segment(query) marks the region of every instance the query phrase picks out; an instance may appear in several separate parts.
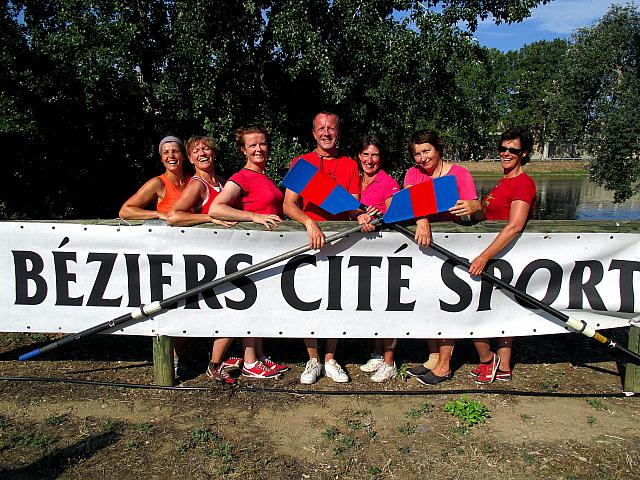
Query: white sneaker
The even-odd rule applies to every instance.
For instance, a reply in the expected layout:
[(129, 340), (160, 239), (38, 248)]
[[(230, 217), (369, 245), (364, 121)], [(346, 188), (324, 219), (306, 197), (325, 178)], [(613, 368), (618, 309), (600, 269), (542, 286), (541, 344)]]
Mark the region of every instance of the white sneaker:
[(345, 383), (349, 381), (349, 378), (340, 365), (333, 359), (332, 359), (324, 364), (325, 375), (330, 378), (334, 381), (338, 383)]
[(392, 379), (396, 377), (397, 370), (395, 364), (389, 365), (383, 362), (382, 364), (374, 374), (371, 378), (372, 381), (378, 383), (382, 382), (386, 380)]
[(322, 377), (322, 364), (320, 364), (316, 358), (311, 358), (306, 364), (305, 369), (301, 375), (300, 380), (301, 384), (314, 384), (321, 375)]
[(361, 371), (368, 373), (376, 372), (380, 366), (384, 363), (383, 356), (373, 353), (368, 361), (364, 364), (359, 367)]

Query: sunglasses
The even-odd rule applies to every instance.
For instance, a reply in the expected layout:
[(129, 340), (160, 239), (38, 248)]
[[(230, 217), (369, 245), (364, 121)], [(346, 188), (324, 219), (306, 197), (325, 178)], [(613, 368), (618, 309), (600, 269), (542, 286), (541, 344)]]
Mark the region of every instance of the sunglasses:
[(499, 153), (503, 153), (508, 151), (510, 153), (516, 155), (518, 155), (522, 153), (523, 149), (519, 148), (515, 148), (511, 147), (507, 148), (507, 147), (500, 145), (497, 149)]

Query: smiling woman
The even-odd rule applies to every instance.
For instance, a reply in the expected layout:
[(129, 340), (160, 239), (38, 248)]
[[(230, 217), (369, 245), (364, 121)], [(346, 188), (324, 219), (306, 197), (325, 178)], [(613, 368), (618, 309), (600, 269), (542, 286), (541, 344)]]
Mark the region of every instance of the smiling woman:
[[(183, 171), (186, 154), (182, 141), (178, 138), (173, 136), (166, 136), (160, 142), (158, 148), (165, 171), (162, 175), (153, 178), (148, 181), (131, 197), (123, 204), (119, 212), (119, 217), (125, 219), (136, 219), (143, 220), (156, 218), (166, 220), (167, 214), (188, 183), (191, 177)], [(147, 209), (153, 202), (157, 203), (155, 209)]]
[(167, 217), (167, 221), (170, 225), (183, 226), (188, 226), (212, 222), (224, 226), (230, 226), (235, 223), (211, 218), (208, 214), (209, 208), (215, 197), (221, 191), (225, 180), (216, 175), (214, 164), (217, 151), (217, 146), (212, 138), (204, 136), (190, 137), (187, 143), (186, 148), (190, 161), (195, 168), (196, 174), (192, 177), (180, 198), (175, 203)]

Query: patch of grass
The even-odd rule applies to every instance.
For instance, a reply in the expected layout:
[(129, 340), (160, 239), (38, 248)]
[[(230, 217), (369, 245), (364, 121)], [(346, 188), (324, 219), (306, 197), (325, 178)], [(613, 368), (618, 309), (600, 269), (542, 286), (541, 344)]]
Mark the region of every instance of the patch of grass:
[(600, 399), (585, 399), (586, 403), (595, 409), (598, 410), (606, 411), (607, 409)]
[(2, 416), (0, 416), (0, 430), (4, 430), (6, 428), (7, 424), (6, 418)]
[(58, 426), (65, 422), (66, 418), (67, 418), (65, 414), (59, 415), (54, 414), (49, 416), (45, 417), (44, 422), (45, 425), (50, 426)]
[(335, 427), (332, 427), (325, 430), (321, 433), (322, 437), (326, 438), (328, 440), (334, 440), (340, 435), (340, 431)]
[(144, 433), (149, 433), (153, 430), (154, 426), (149, 423), (143, 422), (140, 423), (135, 426), (138, 430)]
[(456, 417), (467, 427), (472, 427), (480, 423), (484, 423), (486, 419), (490, 417), (490, 412), (487, 406), (480, 402), (465, 397), (447, 402), (444, 407), (444, 411)]
[(220, 440), (219, 435), (209, 429), (205, 427), (201, 427), (192, 431), (191, 436), (192, 440), (197, 444), (202, 444), (210, 442), (216, 442)]
[(411, 435), (415, 434), (416, 428), (415, 426), (407, 422), (403, 425), (402, 425), (397, 428), (398, 432), (408, 436)]
[(597, 420), (596, 417), (592, 416), (587, 416), (587, 422), (590, 426), (591, 425), (595, 424)]
[(57, 441), (57, 437), (51, 435), (44, 433), (46, 434), (23, 435), (25, 436), (18, 437), (18, 443), (23, 445), (41, 450), (46, 450), (53, 444)]
[(433, 405), (425, 403), (416, 408), (413, 408), (405, 412), (405, 417), (412, 419), (419, 419), (424, 415), (433, 411), (434, 407)]
[(459, 425), (455, 427), (452, 429), (453, 433), (457, 434), (464, 437), (465, 436), (469, 434), (470, 428), (469, 426), (462, 424), (464, 425)]
[(559, 389), (561, 380), (564, 376), (564, 372), (557, 372), (553, 373), (546, 375), (548, 376), (541, 381), (541, 388), (545, 391), (555, 391)]
[(365, 427), (364, 426), (360, 421), (356, 420), (354, 420), (346, 419), (345, 422), (347, 426), (348, 427), (352, 430), (357, 431), (357, 430), (361, 430)]
[(398, 446), (397, 449), (398, 452), (404, 455), (408, 455), (410, 452), (410, 448), (406, 446)]
[(140, 441), (132, 441), (127, 443), (126, 448), (128, 450), (135, 450), (140, 448), (144, 446), (144, 442)]
[(345, 436), (340, 439), (338, 446), (334, 447), (333, 450), (334, 455), (339, 455), (345, 451), (353, 448), (357, 446), (357, 441), (354, 437), (350, 436)]
[(483, 443), (481, 447), (481, 451), (485, 454), (491, 454), (496, 453), (496, 450), (493, 444), (489, 443)]
[(530, 415), (526, 414), (521, 414), (520, 416), (521, 420), (525, 422), (530, 420), (533, 418)]
[(371, 414), (370, 410), (365, 409), (363, 410), (354, 410), (351, 412), (352, 416), (359, 417), (365, 417)]
[(233, 453), (234, 449), (234, 445), (229, 442), (220, 442), (213, 450), (213, 455), (221, 459), (223, 462), (228, 463), (232, 462), (234, 458)]
[(397, 371), (397, 378), (406, 381), (410, 378), (410, 376), (407, 372), (408, 369), (412, 367), (407, 363), (403, 363)]
[(380, 475), (382, 473), (382, 469), (378, 467), (372, 466), (367, 469), (367, 474), (372, 476), (373, 477)]
[(106, 419), (108, 420), (104, 421), (101, 427), (101, 431), (104, 433), (114, 433), (120, 425), (120, 424), (121, 423), (116, 420), (112, 419)]
[(521, 457), (525, 463), (531, 464), (535, 463), (536, 459), (536, 456), (533, 454), (526, 452), (522, 452)]

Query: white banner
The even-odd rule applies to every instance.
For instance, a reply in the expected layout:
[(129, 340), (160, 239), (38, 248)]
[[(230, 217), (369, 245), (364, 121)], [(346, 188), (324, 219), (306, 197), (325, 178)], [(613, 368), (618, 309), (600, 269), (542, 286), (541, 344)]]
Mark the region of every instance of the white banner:
[[(422, 250), (399, 232), (355, 234), (315, 252), (308, 252), (253, 274), (237, 285), (227, 284), (148, 319), (126, 325), (115, 332), (134, 335), (302, 337), (333, 338), (461, 338), (535, 335), (566, 332), (563, 322), (525, 304), (479, 280), (430, 249)], [(133, 311), (140, 305), (163, 299), (307, 244), (306, 232), (223, 230), (204, 228), (180, 228), (155, 225), (129, 226), (107, 226), (59, 223), (0, 222), (0, 332), (77, 332)], [(638, 240), (635, 234), (601, 233), (525, 233), (493, 266), (493, 273), (551, 306), (598, 329), (625, 326), (640, 313)], [(497, 234), (435, 233), (434, 242), (459, 255), (473, 260)]]

